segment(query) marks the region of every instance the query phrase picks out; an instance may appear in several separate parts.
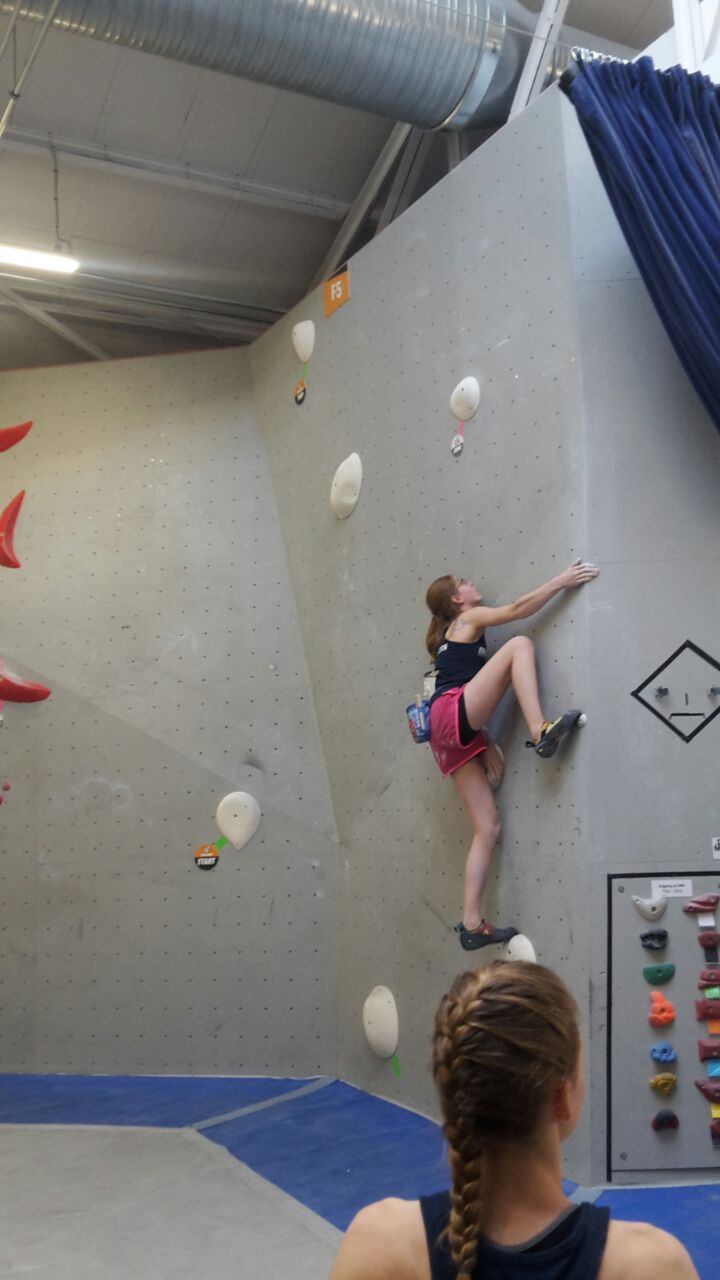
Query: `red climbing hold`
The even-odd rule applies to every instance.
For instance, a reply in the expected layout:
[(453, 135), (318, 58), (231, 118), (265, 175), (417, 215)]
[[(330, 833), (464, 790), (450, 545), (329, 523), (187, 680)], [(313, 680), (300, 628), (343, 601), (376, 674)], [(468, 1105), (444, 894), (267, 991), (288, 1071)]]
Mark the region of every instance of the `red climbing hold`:
[(0, 452), (3, 452), (11, 448), (25, 438), (32, 426), (32, 420), (19, 425), (0, 429)]
[(720, 985), (720, 967), (706, 967), (701, 972), (698, 987), (703, 988)]
[(50, 689), (43, 685), (22, 678), (7, 670), (3, 663), (0, 659), (0, 698), (13, 702), (33, 702), (43, 700), (50, 696)]
[(651, 1009), (648, 1018), (650, 1025), (657, 1027), (662, 1027), (671, 1024), (675, 1019), (675, 1012), (672, 1004), (658, 990), (651, 992)]
[(700, 1061), (720, 1059), (720, 1038), (716, 1039), (698, 1040), (698, 1048)]
[(679, 1120), (676, 1114), (672, 1111), (668, 1109), (664, 1109), (657, 1112), (651, 1122), (652, 1128), (657, 1131), (668, 1130), (673, 1130), (679, 1128)]
[(16, 522), (25, 496), (25, 490), (21, 490), (0, 515), (0, 565), (10, 568), (20, 568), (20, 563), (15, 554), (14, 547), (14, 534)]
[(682, 907), (685, 913), (696, 914), (712, 912), (720, 900), (720, 894), (708, 893), (696, 897)]
[(704, 948), (708, 948), (720, 946), (720, 932), (716, 931), (702, 931), (697, 934), (699, 945)]
[(699, 1079), (695, 1081), (695, 1085), (703, 1095), (706, 1098), (712, 1103), (720, 1103), (720, 1080)]
[(8, 780), (4, 780), (2, 784), (2, 789), (5, 793), (11, 789), (11, 784)]
[(703, 999), (695, 1001), (696, 1015), (698, 1020), (711, 1020), (720, 1019), (720, 999)]

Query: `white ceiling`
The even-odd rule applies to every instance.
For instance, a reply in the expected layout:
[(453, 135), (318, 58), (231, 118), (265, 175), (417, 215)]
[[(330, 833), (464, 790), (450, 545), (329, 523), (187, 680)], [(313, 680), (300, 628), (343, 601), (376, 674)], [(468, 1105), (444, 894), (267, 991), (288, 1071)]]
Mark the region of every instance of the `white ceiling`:
[[(303, 296), (391, 131), (391, 121), (52, 29), (48, 35), (0, 147), (0, 240), (52, 250), (56, 236), (51, 138), (58, 150), (60, 231), (82, 263), (82, 275), (61, 286), (0, 278), (0, 368), (85, 359), (87, 355), (7, 302), (1, 288), (11, 286), (28, 304), (51, 306), (53, 316), (112, 356), (247, 340)], [(573, 26), (642, 48), (670, 25), (671, 0), (572, 0), (566, 20)], [(20, 65), (37, 29), (21, 22), (17, 29), (17, 60)], [(13, 46), (0, 65), (1, 83), (11, 86)], [(117, 323), (119, 306), (137, 321), (142, 307), (142, 324)]]

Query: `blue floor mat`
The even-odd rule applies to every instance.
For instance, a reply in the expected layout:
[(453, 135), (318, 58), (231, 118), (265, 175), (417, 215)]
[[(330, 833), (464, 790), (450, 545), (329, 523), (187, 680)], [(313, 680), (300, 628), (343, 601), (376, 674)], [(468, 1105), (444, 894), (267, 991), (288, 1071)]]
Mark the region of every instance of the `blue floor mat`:
[(269, 1110), (205, 1130), (205, 1137), (227, 1148), (235, 1157), (344, 1231), (359, 1207), (391, 1195), (411, 1199), (449, 1186), (442, 1134), (437, 1124), (337, 1081), (325, 1088), (295, 1101), (281, 1102)]
[(199, 1077), (153, 1077), (0, 1075), (0, 1123), (31, 1124), (126, 1125), (157, 1127), (183, 1127), (293, 1091), (310, 1081), (298, 1079)]
[(687, 1248), (702, 1280), (717, 1280), (720, 1275), (720, 1185), (713, 1184), (705, 1186), (656, 1187), (650, 1189), (618, 1188), (604, 1192), (596, 1202), (600, 1206), (609, 1206), (613, 1218), (625, 1221), (642, 1221), (661, 1228), (677, 1236)]

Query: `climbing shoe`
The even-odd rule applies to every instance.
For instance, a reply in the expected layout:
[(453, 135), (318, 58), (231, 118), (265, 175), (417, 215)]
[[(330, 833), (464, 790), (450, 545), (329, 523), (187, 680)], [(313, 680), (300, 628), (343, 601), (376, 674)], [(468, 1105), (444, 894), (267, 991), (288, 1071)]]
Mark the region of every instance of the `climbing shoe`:
[(467, 930), (462, 922), (455, 925), (454, 930), (459, 936), (461, 947), (468, 952), (491, 945), (495, 945), (506, 942), (519, 933), (515, 927), (497, 928), (483, 920), (475, 930)]
[(579, 710), (570, 710), (555, 720), (544, 724), (540, 737), (537, 742), (527, 741), (526, 746), (535, 750), (536, 754), (544, 758), (550, 758), (555, 754), (562, 740), (579, 724), (585, 724), (584, 713)]

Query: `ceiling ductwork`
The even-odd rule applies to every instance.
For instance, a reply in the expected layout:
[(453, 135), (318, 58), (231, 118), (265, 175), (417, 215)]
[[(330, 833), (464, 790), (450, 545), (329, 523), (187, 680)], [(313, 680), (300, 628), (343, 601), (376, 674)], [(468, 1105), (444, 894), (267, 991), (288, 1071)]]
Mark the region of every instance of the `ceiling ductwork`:
[[(537, 19), (514, 0), (311, 0), (62, 0), (52, 21), (56, 28), (377, 114), (425, 129), (487, 127), (505, 121)], [(47, 20), (51, 0), (40, 0), (35, 5), (21, 5), (19, 16), (34, 22)], [(2, 2), (0, 9), (9, 15), (17, 6)], [(547, 76), (556, 76), (563, 66), (550, 65)]]

